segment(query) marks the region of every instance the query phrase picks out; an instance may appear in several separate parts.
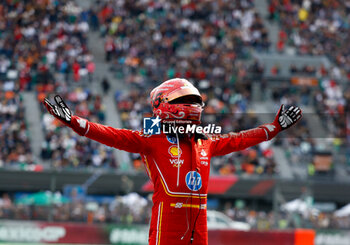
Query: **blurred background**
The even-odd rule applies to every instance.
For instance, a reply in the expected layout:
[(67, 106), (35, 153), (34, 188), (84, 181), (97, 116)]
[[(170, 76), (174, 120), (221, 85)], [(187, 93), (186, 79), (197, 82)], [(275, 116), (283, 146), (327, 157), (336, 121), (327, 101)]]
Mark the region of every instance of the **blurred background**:
[[(0, 242), (127, 244), (147, 244), (147, 236), (152, 204), (151, 199), (153, 187), (149, 181), (139, 156), (116, 150), (79, 136), (49, 115), (41, 104), (42, 99), (59, 93), (77, 116), (118, 128), (141, 129), (143, 117), (151, 115), (149, 91), (161, 82), (176, 77), (184, 77), (198, 87), (205, 100), (204, 122), (223, 126), (223, 132), (237, 131), (254, 127), (273, 120), (280, 104), (301, 106), (305, 115), (297, 126), (273, 140), (242, 151), (212, 159), (208, 201), (208, 226), (225, 234), (236, 235), (237, 244), (252, 244), (238, 230), (248, 230), (250, 239), (267, 235), (271, 244), (310, 244), (306, 242), (297, 243), (298, 231), (311, 232), (314, 236), (312, 244), (350, 244), (350, 144), (349, 131), (350, 91), (348, 86), (350, 77), (350, 0), (186, 0), (176, 1), (154, 0), (25, 0), (2, 0), (0, 6)], [(208, 244), (231, 244), (231, 240), (218, 242), (210, 231)]]

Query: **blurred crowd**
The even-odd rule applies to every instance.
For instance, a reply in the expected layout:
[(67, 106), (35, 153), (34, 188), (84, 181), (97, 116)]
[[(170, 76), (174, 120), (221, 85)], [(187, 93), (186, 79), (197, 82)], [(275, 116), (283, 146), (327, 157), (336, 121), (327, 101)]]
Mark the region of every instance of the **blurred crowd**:
[[(129, 194), (106, 199), (92, 199), (88, 200), (84, 199), (72, 199), (68, 202), (58, 204), (46, 205), (25, 204), (21, 203), (14, 199), (5, 192), (0, 199), (0, 219), (49, 221), (64, 222), (103, 223), (126, 224), (149, 224), (152, 205), (151, 197), (143, 197), (135, 193), (129, 193)], [(306, 213), (282, 211), (282, 209), (278, 212), (258, 210), (246, 207), (232, 206), (232, 202), (227, 202), (222, 209), (218, 209), (234, 220), (247, 223), (254, 229), (260, 230), (296, 228), (337, 229), (350, 229), (350, 216), (339, 216), (332, 212), (308, 212)]]
[(131, 224), (148, 224), (150, 220), (152, 204), (152, 202), (149, 198), (145, 198), (135, 193), (131, 193), (123, 196), (115, 196), (115, 198), (101, 199), (97, 200), (97, 199), (90, 198), (90, 200), (72, 198), (69, 202), (42, 205), (18, 203), (5, 192), (0, 199), (0, 219), (23, 220), (51, 221), (60, 222), (71, 222), (98, 223)]
[(289, 47), (295, 48), (298, 54), (321, 55), (327, 55), (335, 64), (341, 68), (343, 75), (350, 77), (350, 68), (349, 64), (350, 54), (347, 45), (349, 41), (349, 24), (350, 2), (347, 0), (327, 0), (323, 1), (301, 0), (287, 0), (285, 1), (271, 0), (268, 9), (270, 15), (268, 19), (277, 21), (280, 25), (281, 29), (277, 46), (278, 50), (282, 51)]
[(4, 89), (1, 95), (2, 107), (2, 133), (2, 139), (8, 147), (2, 148), (3, 159), (6, 163), (15, 161), (22, 162), (31, 162), (31, 154), (26, 130), (24, 114), (24, 106), (18, 92), (26, 90), (35, 91), (42, 114), (42, 125), (45, 139), (42, 143), (41, 159), (46, 160), (50, 159), (50, 165), (55, 168), (70, 167), (118, 167), (110, 149), (97, 143), (78, 136), (65, 128), (45, 111), (40, 102), (47, 96), (56, 93), (62, 94), (74, 112), (93, 121), (104, 123), (105, 115), (101, 96), (86, 88), (92, 83), (95, 67), (94, 60), (87, 47), (90, 16), (88, 11), (83, 10), (69, 0), (59, 1), (13, 1), (9, 0), (0, 5), (0, 79)]
[(268, 9), (269, 13), (269, 19), (276, 22), (280, 25), (279, 40), (276, 47), (279, 52), (294, 53), (301, 55), (325, 55), (336, 65), (328, 69), (323, 66), (317, 68), (308, 66), (299, 68), (293, 64), (290, 68), (291, 75), (299, 75), (317, 77), (317, 83), (315, 87), (304, 88), (300, 91), (294, 93), (296, 98), (303, 104), (313, 106), (317, 114), (320, 118), (320, 125), (327, 131), (313, 136), (319, 138), (317, 144), (309, 140), (301, 142), (300, 147), (297, 151), (300, 154), (293, 154), (291, 158), (299, 162), (302, 157), (308, 161), (310, 166), (310, 153), (315, 151), (316, 148), (321, 148), (321, 151), (325, 151), (330, 150), (333, 154), (332, 166), (336, 165), (341, 166), (343, 162), (348, 171), (350, 170), (349, 151), (349, 128), (348, 119), (350, 96), (349, 87), (347, 83), (350, 77), (349, 52), (346, 47), (349, 40), (349, 27), (350, 1), (333, 1), (290, 0), (282, 1), (270, 0)]
[(0, 43), (0, 74), (1, 80), (12, 80), (19, 84), (19, 89), (22, 90), (32, 89), (36, 84), (54, 84), (52, 73), (54, 71), (58, 72), (67, 78), (72, 77), (74, 81), (78, 82), (83, 75), (88, 75), (89, 72), (93, 72), (92, 58), (87, 49), (87, 32), (89, 31), (88, 14), (77, 7), (70, 0), (56, 1), (15, 1), (9, 0), (3, 2), (0, 8), (0, 28), (1, 32)]
[(26, 121), (25, 118), (24, 105), (22, 97), (18, 92), (18, 87), (13, 81), (8, 81), (0, 84), (0, 143), (1, 147), (0, 152), (0, 167), (6, 167), (12, 164), (31, 164), (33, 161), (33, 156), (30, 147)]
[(232, 203), (227, 202), (224, 208), (223, 212), (233, 220), (248, 223), (254, 229), (262, 230), (279, 229), (301, 228), (324, 229), (350, 229), (350, 216), (338, 216), (333, 212), (321, 212), (313, 213), (311, 212), (303, 214), (299, 212), (289, 212), (280, 210), (276, 213), (272, 211), (256, 210), (250, 208), (244, 207), (232, 207)]
[(162, 1), (124, 1), (117, 0), (102, 4), (97, 14), (99, 18), (101, 35), (105, 37), (105, 44), (106, 60), (111, 61), (115, 70), (123, 76), (124, 81), (142, 87), (153, 86), (159, 81), (174, 77), (184, 77), (202, 82), (204, 86), (230, 85), (245, 75), (238, 58), (248, 58), (250, 48), (266, 51), (269, 46), (266, 29), (259, 14), (255, 11), (253, 1), (249, 0), (219, 1), (185, 1), (181, 3)]

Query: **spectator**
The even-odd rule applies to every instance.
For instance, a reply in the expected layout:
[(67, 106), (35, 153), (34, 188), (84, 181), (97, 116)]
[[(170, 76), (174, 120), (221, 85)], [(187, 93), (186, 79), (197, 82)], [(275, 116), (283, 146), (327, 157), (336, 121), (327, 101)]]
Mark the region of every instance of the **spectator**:
[(75, 60), (72, 66), (73, 74), (74, 81), (77, 82), (80, 80), (80, 75), (79, 70), (80, 72), (80, 66), (78, 62), (76, 61), (78, 60)]
[(114, 42), (112, 38), (107, 38), (106, 42), (105, 43), (105, 59), (108, 63), (110, 61), (113, 53), (115, 49)]
[(276, 76), (279, 75), (280, 71), (280, 67), (279, 64), (275, 64), (271, 69), (270, 72), (272, 76)]
[(92, 60), (88, 61), (87, 66), (87, 67), (89, 82), (91, 83), (93, 80), (93, 75), (95, 71), (96, 67), (94, 62)]
[(101, 84), (103, 92), (105, 95), (109, 93), (110, 88), (110, 84), (107, 78), (108, 77), (104, 77)]

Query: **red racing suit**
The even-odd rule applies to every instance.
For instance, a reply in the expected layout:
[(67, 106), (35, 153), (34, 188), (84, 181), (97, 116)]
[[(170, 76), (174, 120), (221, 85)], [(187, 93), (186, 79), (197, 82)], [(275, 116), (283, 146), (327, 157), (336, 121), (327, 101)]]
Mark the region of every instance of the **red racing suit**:
[[(148, 174), (154, 185), (154, 189), (152, 215), (149, 233), (149, 245), (191, 244), (198, 245), (204, 245), (208, 244), (206, 209), (208, 184), (210, 168), (210, 159), (214, 156), (224, 155), (234, 151), (238, 151), (257, 144), (274, 136), (277, 132), (270, 134), (264, 125), (258, 128), (239, 132), (220, 135), (209, 135), (199, 138), (195, 135), (183, 135), (179, 137), (172, 137), (164, 134), (158, 135), (145, 135), (140, 131), (135, 131), (124, 129), (117, 129), (95, 123), (73, 116), (72, 121), (72, 128), (78, 133), (91, 139), (118, 149), (140, 154)], [(76, 130), (80, 127), (84, 127), (84, 131)], [(180, 166), (178, 171), (178, 163)]]

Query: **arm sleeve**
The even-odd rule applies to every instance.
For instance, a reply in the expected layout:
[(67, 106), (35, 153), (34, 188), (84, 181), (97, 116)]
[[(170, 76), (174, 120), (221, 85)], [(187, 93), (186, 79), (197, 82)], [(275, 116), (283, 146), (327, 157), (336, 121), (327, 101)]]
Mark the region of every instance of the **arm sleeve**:
[(223, 155), (236, 151), (242, 150), (244, 149), (258, 144), (269, 139), (268, 135), (265, 129), (259, 127), (253, 129), (242, 131), (238, 133), (232, 133), (220, 135), (214, 135), (210, 137), (212, 141), (211, 148), (212, 156), (216, 156)]
[(124, 129), (117, 129), (109, 126), (105, 126), (100, 124), (87, 121), (87, 130), (84, 136), (88, 138), (96, 141), (106, 145), (112, 147), (129, 152), (136, 153), (146, 153), (149, 149), (147, 142), (147, 137), (143, 136), (142, 132)]

